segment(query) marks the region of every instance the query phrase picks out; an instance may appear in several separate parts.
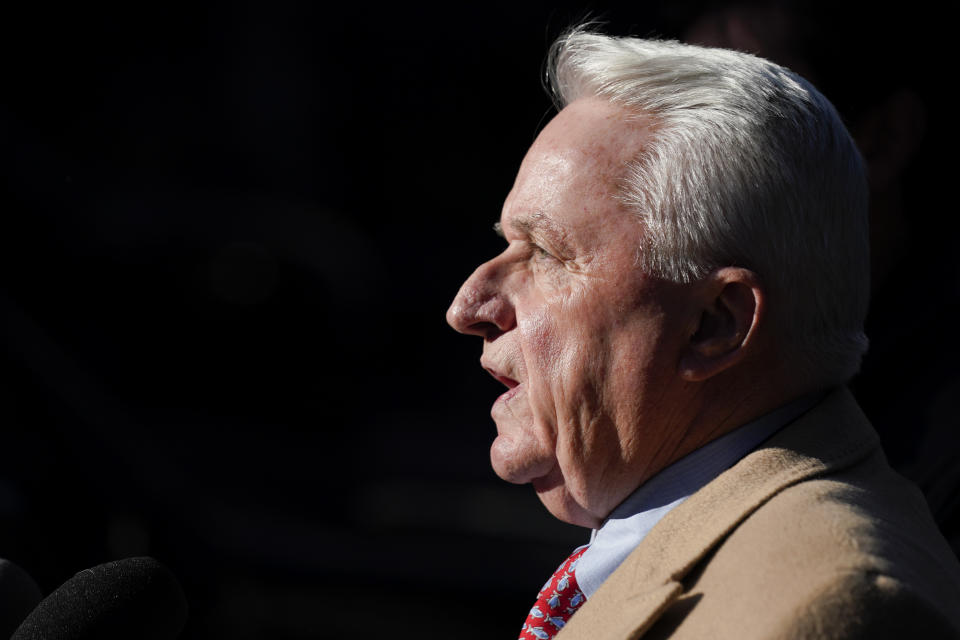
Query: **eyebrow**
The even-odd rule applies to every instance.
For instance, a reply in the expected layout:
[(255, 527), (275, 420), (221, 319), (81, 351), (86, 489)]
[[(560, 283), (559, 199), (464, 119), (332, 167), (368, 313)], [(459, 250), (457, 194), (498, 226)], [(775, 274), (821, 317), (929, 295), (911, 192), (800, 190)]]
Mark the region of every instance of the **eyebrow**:
[[(543, 238), (551, 243), (557, 250), (570, 254), (570, 247), (565, 240), (566, 230), (542, 212), (538, 211), (528, 216), (509, 220), (508, 225), (518, 233), (532, 239)], [(501, 237), (506, 237), (501, 222), (495, 222), (492, 229)]]

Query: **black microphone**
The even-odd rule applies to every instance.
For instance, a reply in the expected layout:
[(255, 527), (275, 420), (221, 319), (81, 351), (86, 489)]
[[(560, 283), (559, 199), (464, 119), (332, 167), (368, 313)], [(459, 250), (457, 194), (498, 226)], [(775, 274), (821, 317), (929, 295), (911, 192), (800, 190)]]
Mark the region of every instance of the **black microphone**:
[(0, 638), (8, 638), (17, 628), (42, 599), (42, 593), (38, 585), (25, 571), (15, 564), (5, 559), (0, 559)]
[(79, 572), (41, 602), (29, 615), (12, 636), (11, 640), (37, 640), (54, 638), (61, 640), (140, 638), (147, 640), (171, 640), (177, 638), (186, 621), (187, 605), (183, 591), (172, 572), (153, 558), (137, 557), (107, 563)]

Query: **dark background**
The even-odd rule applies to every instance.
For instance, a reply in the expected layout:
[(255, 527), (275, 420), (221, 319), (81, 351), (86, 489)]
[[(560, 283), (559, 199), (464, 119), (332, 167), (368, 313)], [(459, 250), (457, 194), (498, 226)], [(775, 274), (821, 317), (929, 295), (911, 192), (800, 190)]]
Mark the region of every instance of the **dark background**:
[(884, 438), (892, 462), (922, 485), (947, 535), (957, 532), (957, 296), (951, 144), (945, 136), (938, 16), (913, 3), (885, 13), (797, 3), (707, 4), (689, 2), (573, 5), (532, 2), (432, 7), (389, 4), (170, 2), (9, 6), (0, 20), (0, 134), (3, 186), (0, 215), (0, 555), (22, 565), (47, 593), (82, 568), (131, 555), (153, 555), (176, 571), (192, 607), (185, 638), (371, 638), (376, 636), (489, 638), (513, 636), (542, 581), (587, 532), (553, 521), (528, 488), (502, 484), (489, 469), (490, 405), (501, 387), (478, 367), (479, 341), (458, 336), (444, 324), (444, 311), (466, 275), (501, 246), (490, 229), (525, 150), (551, 113), (540, 82), (546, 47), (565, 27), (588, 15), (607, 20), (609, 33), (661, 36), (730, 45), (770, 56), (811, 77), (839, 107), (870, 163), (874, 204), (874, 306), (868, 330), (874, 344), (854, 389)]

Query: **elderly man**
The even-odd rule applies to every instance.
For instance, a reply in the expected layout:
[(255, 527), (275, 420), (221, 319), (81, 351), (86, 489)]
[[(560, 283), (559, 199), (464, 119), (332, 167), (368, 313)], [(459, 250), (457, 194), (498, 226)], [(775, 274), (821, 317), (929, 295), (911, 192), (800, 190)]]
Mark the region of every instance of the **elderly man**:
[(862, 328), (867, 306), (868, 266), (865, 177), (859, 154), (831, 104), (805, 80), (774, 64), (750, 55), (665, 42), (612, 38), (576, 29), (553, 45), (549, 78), (562, 109), (537, 138), (522, 163), (495, 230), (507, 240), (505, 249), (470, 275), (447, 313), (454, 329), (483, 339), (482, 366), (508, 388), (491, 407), (498, 432), (491, 449), (492, 468), (506, 481), (532, 484), (547, 509), (559, 519), (593, 529), (590, 544), (576, 550), (545, 585), (522, 627), (521, 638), (579, 638), (960, 637), (960, 566), (937, 531), (921, 495), (887, 466), (874, 431), (843, 384), (856, 372), (867, 343)]

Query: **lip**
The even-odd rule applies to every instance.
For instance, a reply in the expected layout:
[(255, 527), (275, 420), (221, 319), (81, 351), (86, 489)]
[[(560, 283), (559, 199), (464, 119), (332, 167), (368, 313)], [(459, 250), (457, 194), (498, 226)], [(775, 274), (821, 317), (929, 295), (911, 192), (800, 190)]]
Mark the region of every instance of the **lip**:
[(497, 402), (505, 402), (509, 400), (519, 392), (522, 386), (518, 383), (514, 383), (516, 384), (503, 393), (497, 398)]

